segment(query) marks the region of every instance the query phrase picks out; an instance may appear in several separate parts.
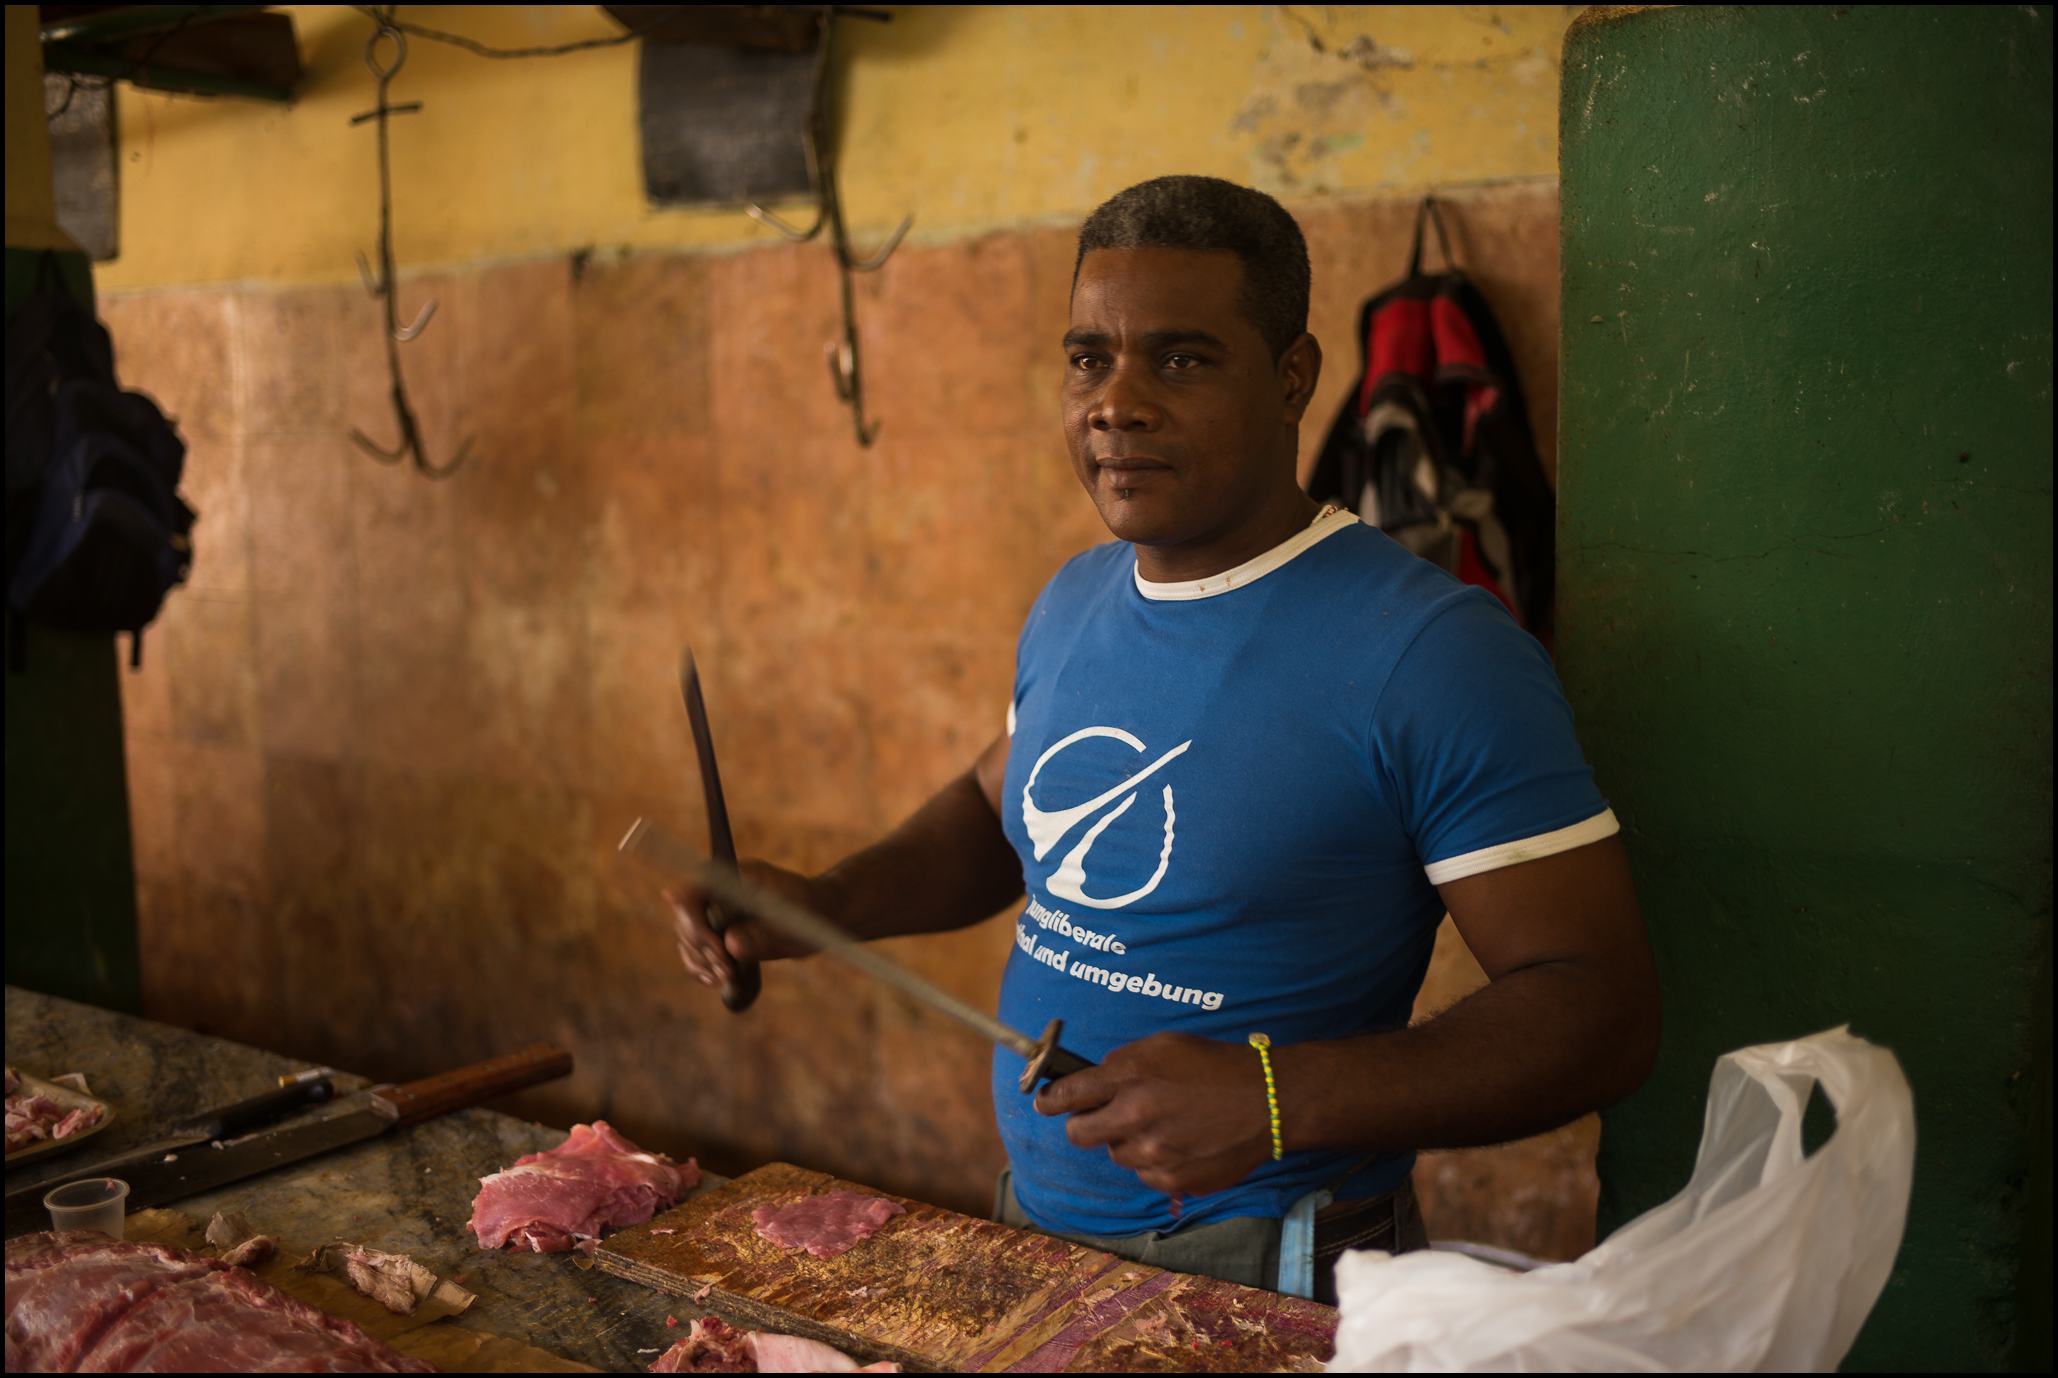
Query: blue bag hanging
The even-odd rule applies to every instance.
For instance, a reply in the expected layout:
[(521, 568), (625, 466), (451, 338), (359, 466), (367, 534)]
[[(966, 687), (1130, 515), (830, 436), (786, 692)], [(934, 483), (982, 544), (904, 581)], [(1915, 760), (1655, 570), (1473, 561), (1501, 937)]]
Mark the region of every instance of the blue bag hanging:
[(8, 324), (8, 494), (7, 570), (13, 667), (20, 670), (24, 661), (21, 618), (72, 630), (132, 633), (131, 665), (139, 665), (141, 633), (190, 569), (193, 510), (176, 495), (186, 448), (155, 403), (143, 395), (118, 388), (107, 331), (66, 290), (54, 271), (55, 256), (46, 254), (35, 290)]

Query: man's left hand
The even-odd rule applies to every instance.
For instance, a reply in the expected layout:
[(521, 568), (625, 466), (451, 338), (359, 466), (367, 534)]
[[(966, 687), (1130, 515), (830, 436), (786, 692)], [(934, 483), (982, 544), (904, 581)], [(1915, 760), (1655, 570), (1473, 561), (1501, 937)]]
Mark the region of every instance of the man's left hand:
[(1247, 1047), (1188, 1035), (1160, 1033), (1115, 1049), (1097, 1066), (1065, 1076), (1045, 1087), (1034, 1099), (1036, 1110), (1047, 1115), (1068, 1114), (1067, 1138), (1082, 1149), (1105, 1145), (1113, 1161), (1136, 1172), (1145, 1186), (1168, 1195), (1203, 1195), (1233, 1186), (1270, 1157), (1270, 1130), (1262, 1067), (1256, 1054)]

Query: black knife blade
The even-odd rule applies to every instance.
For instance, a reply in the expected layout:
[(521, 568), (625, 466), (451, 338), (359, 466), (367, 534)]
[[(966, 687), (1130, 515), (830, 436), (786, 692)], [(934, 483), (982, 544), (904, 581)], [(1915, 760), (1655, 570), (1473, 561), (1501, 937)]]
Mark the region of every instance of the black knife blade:
[[(716, 762), (715, 753), (695, 661), (690, 645), (684, 649), (681, 671), (682, 692), (698, 758), (710, 834), (710, 851), (713, 856), (733, 866), (737, 857)], [(761, 974), (757, 963), (737, 961), (731, 956), (737, 970), (734, 979), (724, 983), (720, 993), (725, 1007), (739, 1014), (754, 1002), (761, 991)], [(710, 899), (703, 910), (710, 926), (719, 937), (732, 925), (733, 917), (720, 905)]]
[(418, 1081), (377, 1087), (349, 1098), (315, 1118), (256, 1131), (237, 1139), (212, 1141), (146, 1159), (139, 1156), (157, 1145), (122, 1155), (120, 1174), (103, 1170), (108, 1164), (62, 1173), (42, 1181), (8, 1190), (4, 1198), (7, 1235), (41, 1226), (42, 1196), (57, 1186), (89, 1177), (117, 1175), (131, 1187), (125, 1208), (132, 1211), (175, 1201), (358, 1142), (570, 1072), (571, 1055), (550, 1044), (535, 1044), (520, 1051)]
[(284, 1118), (307, 1107), (328, 1102), (333, 1094), (332, 1082), (325, 1074), (292, 1083), (228, 1105), (212, 1108), (173, 1123), (164, 1137), (85, 1164), (37, 1164), (14, 1177), (13, 1191), (24, 1192), (42, 1186), (94, 1176), (120, 1176), (134, 1164), (158, 1160), (188, 1148), (205, 1146), (212, 1141), (230, 1139)]

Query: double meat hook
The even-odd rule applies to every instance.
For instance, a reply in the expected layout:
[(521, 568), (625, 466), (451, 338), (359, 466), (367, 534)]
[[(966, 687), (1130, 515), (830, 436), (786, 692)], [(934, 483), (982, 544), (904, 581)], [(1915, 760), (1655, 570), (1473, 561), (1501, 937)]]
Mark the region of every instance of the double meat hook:
[(814, 240), (827, 226), (840, 272), (844, 329), (842, 342), (825, 345), (825, 353), (838, 396), (852, 407), (857, 440), (862, 447), (870, 447), (879, 427), (867, 425), (864, 416), (859, 348), (854, 316), (851, 274), (876, 271), (888, 261), (911, 226), (912, 216), (905, 216), (883, 246), (869, 257), (854, 256), (849, 243), (837, 189), (834, 151), (823, 151), (827, 145), (824, 89), (829, 63), (835, 8), (822, 8), (810, 105), (804, 132), (806, 159), (817, 202), (815, 221), (804, 230), (789, 224), (772, 212), (752, 202), (745, 213), (795, 244)]
[[(370, 120), (377, 120), (381, 194), (380, 273), (374, 278), (361, 252), (355, 256), (361, 279), (370, 295), (383, 299), (392, 400), (400, 430), (400, 443), (390, 450), (378, 445), (354, 427), (350, 436), (358, 446), (383, 463), (397, 463), (410, 455), (416, 468), (431, 478), (447, 477), (463, 464), (472, 446), (468, 439), (448, 465), (431, 466), (424, 452), (416, 419), (409, 405), (400, 368), (398, 345), (418, 338), (437, 309), (433, 297), (406, 328), (399, 325), (396, 302), (396, 281), (392, 250), (390, 172), (387, 120), (390, 115), (417, 112), (422, 108), (419, 100), (394, 106), (387, 101), (387, 88), (407, 57), (405, 36), (393, 21), (396, 6), (387, 6), (366, 46), (365, 61), (377, 81), (378, 103), (375, 109), (350, 118), (352, 127)], [(390, 67), (380, 64), (377, 47), (382, 39), (392, 41), (393, 55)]]

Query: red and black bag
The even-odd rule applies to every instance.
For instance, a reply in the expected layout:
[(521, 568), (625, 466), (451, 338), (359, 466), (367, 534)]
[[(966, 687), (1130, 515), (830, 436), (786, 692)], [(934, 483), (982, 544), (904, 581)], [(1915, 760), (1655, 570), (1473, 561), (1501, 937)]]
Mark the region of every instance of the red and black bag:
[[(1361, 379), (1326, 438), (1307, 488), (1311, 498), (1339, 503), (1462, 580), (1492, 591), (1526, 629), (1549, 646), (1552, 627), (1555, 501), (1541, 466), (1509, 349), (1483, 297), (1452, 260), (1443, 220), (1433, 198), (1425, 198), (1419, 211), (1407, 277), (1366, 302), (1358, 330), (1364, 352)], [(1423, 224), (1434, 218), (1447, 269), (1429, 276), (1420, 272)]]

